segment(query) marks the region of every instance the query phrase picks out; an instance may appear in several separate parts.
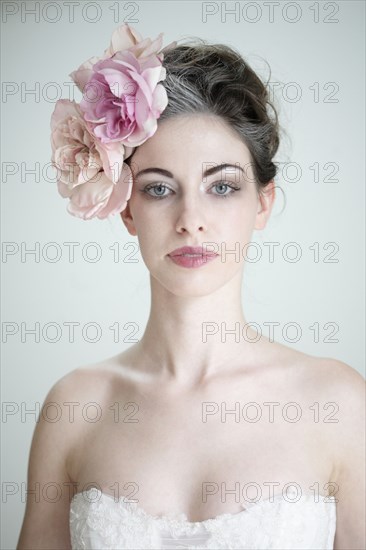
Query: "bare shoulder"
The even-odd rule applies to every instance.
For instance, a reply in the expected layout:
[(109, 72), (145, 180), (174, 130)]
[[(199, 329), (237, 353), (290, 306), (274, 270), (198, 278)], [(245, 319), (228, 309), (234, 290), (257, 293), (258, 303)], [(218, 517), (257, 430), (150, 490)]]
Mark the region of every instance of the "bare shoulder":
[(320, 437), (313, 440), (321, 442), (322, 454), (326, 453), (331, 459), (333, 467), (330, 480), (330, 487), (336, 499), (337, 507), (337, 523), (334, 550), (360, 550), (366, 547), (364, 520), (366, 513), (365, 493), (366, 487), (365, 470), (366, 436), (366, 385), (364, 377), (352, 366), (334, 358), (313, 356), (299, 352), (281, 345), (274, 347), (274, 351), (283, 367), (283, 384), (289, 380), (290, 390), (295, 390), (296, 394), (312, 401), (322, 402), (322, 407), (328, 407), (327, 412), (332, 411), (332, 418), (314, 423), (314, 436), (316, 432)]
[[(37, 420), (30, 447), (27, 480), (27, 486), (32, 488), (27, 494), (26, 509), (18, 542), (17, 549), (39, 548), (70, 548), (69, 517), (69, 508), (73, 490), (73, 477), (70, 473), (69, 462), (76, 444), (80, 439), (82, 424), (80, 420), (81, 416), (77, 414), (78, 406), (87, 398), (91, 401), (96, 401), (103, 393), (102, 384), (96, 382), (97, 373), (87, 368), (78, 368), (56, 381), (45, 396), (39, 416)], [(49, 495), (46, 488), (50, 486), (57, 489), (57, 499), (50, 500)], [(84, 422), (84, 426), (89, 426)]]
[(364, 522), (366, 511), (365, 495), (366, 485), (365, 473), (366, 449), (365, 433), (366, 423), (366, 385), (363, 376), (351, 366), (341, 361), (326, 358), (319, 361), (320, 368), (319, 372), (320, 382), (326, 384), (326, 392), (338, 406), (338, 423), (331, 426), (326, 432), (332, 435), (332, 447), (334, 462), (333, 479), (336, 483), (334, 488), (337, 505), (337, 526), (334, 546), (334, 550), (359, 550), (365, 547), (366, 541), (365, 537)]
[(106, 362), (101, 362), (80, 366), (67, 373), (56, 381), (49, 390), (43, 402), (41, 416), (46, 420), (57, 414), (59, 428), (62, 432), (65, 445), (65, 449), (71, 449), (86, 427), (94, 425), (84, 421), (89, 408), (90, 415), (94, 414), (92, 408), (100, 410), (107, 406), (113, 387), (115, 387), (113, 370), (108, 369)]
[[(303, 395), (307, 396), (310, 400), (320, 402), (324, 410), (331, 413), (331, 420), (324, 424), (323, 433), (331, 443), (332, 453), (334, 464), (334, 473), (337, 479), (341, 479), (343, 473), (352, 466), (352, 459), (359, 461), (358, 465), (354, 464), (355, 469), (360, 466), (360, 455), (365, 446), (366, 404), (366, 385), (364, 377), (354, 368), (348, 364), (333, 358), (319, 357), (303, 354), (296, 357), (297, 364), (302, 366), (298, 369), (299, 377), (297, 381)], [(351, 456), (350, 449), (355, 450), (357, 446), (358, 451)]]
[(347, 409), (343, 412), (350, 415), (354, 412), (361, 406), (365, 399), (365, 379), (355, 368), (339, 360), (332, 358), (328, 358), (309, 356), (304, 360), (305, 370), (309, 379), (328, 395), (333, 394), (340, 404), (344, 405), (347, 404)]
[(365, 411), (366, 385), (364, 377), (353, 367), (339, 360), (331, 358), (324, 358), (310, 357), (307, 366), (310, 380), (312, 385), (319, 388), (319, 392), (327, 399), (337, 404), (339, 410), (338, 441), (339, 448), (342, 448), (342, 441), (345, 442), (345, 453), (348, 444), (358, 433), (358, 437), (364, 428), (365, 420)]
[(298, 397), (308, 401), (321, 401), (325, 403), (335, 403), (339, 411), (338, 437), (343, 431), (346, 439), (350, 434), (349, 428), (351, 424), (356, 429), (361, 429), (361, 423), (365, 421), (365, 395), (366, 385), (364, 377), (352, 366), (335, 358), (325, 357), (319, 357), (304, 353), (289, 347), (276, 343), (273, 352), (273, 364), (278, 365), (278, 371), (282, 377), (278, 377), (285, 386)]
[(340, 397), (350, 399), (353, 394), (359, 404), (365, 390), (365, 379), (355, 368), (337, 359), (328, 357), (319, 357), (299, 351), (276, 342), (275, 345), (274, 355), (276, 362), (282, 365), (288, 376), (293, 377), (304, 387), (313, 387), (327, 392), (332, 391)]
[(348, 455), (350, 442), (360, 442), (360, 438), (365, 429), (365, 422), (366, 414), (365, 410), (366, 398), (366, 383), (364, 377), (353, 367), (339, 360), (328, 358), (319, 359), (319, 383), (324, 383), (324, 391), (333, 396), (333, 400), (339, 405), (339, 421), (338, 444), (340, 449), (344, 449), (345, 455)]
[(115, 361), (113, 357), (108, 359), (93, 363), (79, 366), (69, 372), (56, 381), (49, 391), (49, 397), (61, 397), (65, 398), (80, 397), (89, 398), (94, 396), (101, 399), (107, 395), (111, 388), (115, 379), (117, 370), (114, 366)]
[(340, 390), (345, 389), (344, 384), (350, 385), (350, 390), (360, 390), (365, 384), (365, 379), (355, 368), (341, 361), (334, 358), (320, 358), (312, 356), (309, 356), (311, 362), (318, 364), (319, 371), (321, 375), (325, 375), (330, 377), (330, 383), (338, 386)]

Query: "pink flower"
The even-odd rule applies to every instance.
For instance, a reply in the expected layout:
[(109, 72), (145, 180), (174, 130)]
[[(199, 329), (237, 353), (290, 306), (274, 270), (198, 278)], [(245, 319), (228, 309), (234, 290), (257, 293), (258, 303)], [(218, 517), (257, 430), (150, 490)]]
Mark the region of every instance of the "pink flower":
[(166, 77), (166, 71), (157, 56), (140, 59), (136, 58), (130, 51), (118, 52), (111, 58), (97, 62), (93, 67), (93, 74), (85, 88), (80, 107), (84, 112), (85, 119), (90, 122), (93, 133), (104, 143), (119, 141), (132, 147), (140, 145), (155, 133), (157, 128), (157, 121), (168, 102), (167, 94), (163, 85), (157, 83)]
[[(82, 93), (85, 86), (91, 77), (93, 72), (93, 65), (100, 60), (110, 58), (116, 53), (120, 51), (130, 50), (134, 54), (136, 58), (142, 58), (150, 56), (152, 54), (157, 54), (162, 44), (162, 39), (163, 33), (160, 33), (157, 38), (153, 41), (149, 38), (143, 39), (139, 32), (131, 27), (125, 22), (113, 32), (110, 45), (105, 51), (103, 56), (99, 57), (93, 56), (85, 62), (75, 71), (69, 74)], [(162, 52), (178, 43), (175, 41), (164, 48)]]
[(110, 45), (101, 58), (92, 57), (69, 75), (84, 95), (80, 104), (67, 100), (58, 100), (51, 118), (52, 163), (59, 170), (57, 182), (59, 193), (70, 201), (67, 208), (70, 214), (86, 220), (96, 216), (101, 219), (124, 210), (131, 195), (133, 180), (132, 173), (125, 161), (133, 152), (135, 147), (140, 145), (155, 133), (158, 119), (168, 103), (167, 92), (160, 82), (166, 78), (166, 69), (162, 66), (164, 52), (178, 43), (174, 42), (160, 51), (163, 32), (153, 41), (149, 38), (143, 39), (139, 33), (127, 24), (123, 24), (113, 32)]
[(67, 207), (68, 212), (77, 217), (87, 220), (96, 217), (102, 219), (120, 212), (124, 210), (131, 195), (133, 179), (132, 173), (127, 163), (123, 163), (120, 180), (115, 184), (107, 178), (104, 172), (100, 172), (95, 182), (91, 180), (81, 186), (76, 187), (69, 197), (70, 201)]
[(157, 121), (168, 102), (166, 90), (159, 82), (165, 79), (166, 71), (162, 64), (165, 51), (177, 43), (175, 41), (158, 53), (162, 45), (162, 33), (153, 41), (149, 38), (143, 39), (139, 33), (127, 24), (123, 24), (113, 32), (110, 45), (101, 58), (93, 57), (81, 65), (77, 71), (71, 72), (70, 76), (84, 94), (80, 106), (92, 132), (105, 144), (121, 140), (125, 146), (135, 147), (140, 145), (155, 133), (157, 126)]
[[(124, 209), (131, 194), (132, 182), (132, 175), (128, 166), (123, 161), (126, 148), (120, 143), (108, 144), (108, 151), (90, 132), (78, 106), (74, 101), (64, 100), (57, 100), (51, 119), (51, 129), (52, 163), (58, 171), (58, 179), (57, 184), (59, 192), (64, 198), (69, 198), (68, 212), (75, 216), (87, 219), (96, 215), (101, 219)], [(117, 170), (112, 170), (108, 160), (112, 156), (118, 160)]]
[(102, 169), (102, 163), (99, 152), (96, 145), (96, 139), (88, 130), (84, 119), (79, 107), (74, 101), (64, 100), (60, 100), (56, 102), (54, 111), (51, 117), (51, 130), (52, 162), (59, 171), (59, 180), (68, 186), (70, 190), (75, 186), (79, 185), (87, 181), (93, 177)]

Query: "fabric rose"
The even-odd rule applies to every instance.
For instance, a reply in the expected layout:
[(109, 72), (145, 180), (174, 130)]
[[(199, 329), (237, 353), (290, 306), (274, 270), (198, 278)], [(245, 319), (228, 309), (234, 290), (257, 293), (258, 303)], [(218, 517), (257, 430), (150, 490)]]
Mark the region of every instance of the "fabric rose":
[(83, 110), (85, 119), (90, 122), (94, 134), (104, 143), (119, 141), (133, 147), (140, 145), (155, 133), (157, 128), (157, 120), (167, 105), (168, 101), (166, 90), (158, 82), (165, 78), (167, 72), (156, 55), (143, 60), (138, 59), (129, 51), (124, 52), (118, 52), (111, 58), (97, 62), (93, 68), (93, 73), (85, 89), (83, 98), (79, 106)]
[(110, 44), (101, 57), (92, 57), (69, 75), (83, 94), (80, 104), (67, 100), (58, 100), (51, 118), (52, 163), (59, 170), (57, 183), (60, 194), (70, 199), (67, 208), (70, 214), (86, 220), (94, 217), (103, 218), (124, 210), (131, 195), (133, 179), (131, 170), (124, 161), (133, 153), (134, 149), (154, 134), (157, 128), (157, 121), (168, 102), (166, 90), (160, 82), (166, 78), (166, 71), (162, 64), (165, 51), (177, 45), (176, 40), (161, 50), (163, 32), (155, 40), (145, 39), (134, 29), (127, 24), (123, 24), (113, 32)]
[[(59, 192), (63, 197), (70, 199), (67, 209), (70, 214), (86, 220), (96, 216), (101, 219), (124, 209), (130, 196), (132, 187), (132, 174), (127, 164), (120, 162), (124, 157), (124, 146), (120, 143), (113, 144), (113, 156), (121, 163), (118, 179), (115, 171), (110, 171), (109, 158), (104, 147), (88, 129), (79, 107), (74, 101), (64, 100), (58, 100), (51, 118), (51, 128), (52, 164), (57, 170), (57, 184)], [(112, 150), (110, 145), (110, 155)]]
[[(93, 56), (85, 62), (75, 71), (69, 75), (82, 93), (85, 86), (92, 76), (93, 68), (94, 64), (101, 60), (110, 58), (118, 52), (128, 50), (135, 55), (136, 58), (145, 58), (152, 54), (157, 54), (162, 44), (162, 37), (163, 33), (160, 33), (157, 38), (153, 41), (149, 38), (143, 39), (139, 32), (131, 27), (125, 22), (113, 32), (110, 45), (105, 51), (103, 56), (99, 57)], [(163, 49), (161, 53), (166, 51), (178, 43), (174, 41)]]
[(161, 51), (163, 32), (153, 41), (149, 38), (144, 39), (137, 31), (125, 23), (114, 31), (109, 48), (106, 49), (102, 58), (93, 57), (81, 65), (77, 71), (72, 72), (70, 76), (84, 94), (80, 106), (95, 135), (104, 143), (120, 141), (131, 147), (139, 146), (156, 132), (157, 120), (167, 105), (168, 101), (166, 90), (159, 82), (165, 79), (166, 71), (162, 64), (164, 52), (177, 43), (172, 43)]
[(69, 213), (77, 217), (87, 220), (96, 217), (102, 219), (120, 212), (124, 210), (130, 197), (133, 183), (133, 177), (129, 166), (124, 162), (120, 178), (116, 184), (106, 177), (104, 172), (99, 172), (95, 181), (91, 180), (81, 186), (77, 186), (70, 195), (65, 195), (71, 199), (66, 209)]

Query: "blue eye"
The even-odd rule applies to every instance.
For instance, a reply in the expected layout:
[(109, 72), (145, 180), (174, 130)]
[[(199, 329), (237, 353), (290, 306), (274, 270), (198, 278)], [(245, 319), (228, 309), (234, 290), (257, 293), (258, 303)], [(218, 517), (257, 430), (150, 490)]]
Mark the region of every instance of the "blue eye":
[[(157, 184), (152, 184), (145, 187), (142, 192), (147, 194), (151, 198), (160, 200), (166, 198), (170, 193), (164, 195), (164, 190), (168, 190), (172, 191), (168, 186), (163, 183), (155, 183)], [(241, 188), (232, 184), (223, 181), (217, 183), (213, 185), (210, 189), (224, 187), (224, 191), (231, 190), (227, 193), (220, 192), (211, 194), (221, 198), (226, 198), (234, 194), (235, 192), (240, 190)], [(151, 189), (154, 192), (150, 193)]]
[(153, 184), (146, 187), (143, 191), (145, 193), (151, 197), (155, 199), (161, 199), (166, 197), (168, 195), (160, 193), (154, 194), (149, 193), (149, 192), (152, 188), (154, 191), (159, 189), (164, 191), (165, 189), (169, 189), (167, 186), (161, 183), (157, 183), (159, 184)]
[(227, 189), (231, 189), (229, 193), (213, 193), (214, 195), (219, 196), (223, 198), (227, 198), (229, 196), (233, 194), (241, 188), (223, 181), (213, 185), (212, 188), (225, 187), (227, 191)]

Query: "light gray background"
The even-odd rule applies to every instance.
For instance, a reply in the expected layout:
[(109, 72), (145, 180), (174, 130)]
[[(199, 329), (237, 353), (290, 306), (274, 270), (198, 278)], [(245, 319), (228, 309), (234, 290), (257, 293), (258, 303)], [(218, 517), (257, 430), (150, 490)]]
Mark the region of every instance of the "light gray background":
[[(56, 8), (50, 5), (37, 22), (23, 11), (34, 7), (34, 2), (16, 2), (19, 12), (2, 22), (2, 81), (33, 90), (38, 82), (42, 95), (22, 97), (20, 91), (2, 100), (2, 163), (17, 163), (19, 171), (15, 176), (2, 177), (2, 240), (32, 249), (38, 241), (41, 250), (47, 243), (56, 242), (61, 247), (62, 258), (54, 263), (29, 255), (22, 261), (20, 252), (2, 260), (2, 329), (14, 322), (20, 330), (2, 344), (2, 401), (14, 403), (20, 410), (2, 422), (2, 482), (18, 483), (19, 492), (3, 500), (1, 548), (15, 548), (24, 511), (25, 499), (20, 490), (26, 479), (28, 454), (35, 423), (35, 415), (21, 416), (21, 411), (42, 403), (50, 387), (62, 376), (77, 367), (116, 354), (129, 346), (128, 337), (132, 329), (125, 323), (134, 323), (139, 327), (135, 337), (141, 338), (149, 310), (150, 299), (148, 273), (138, 253), (138, 263), (129, 263), (127, 258), (133, 247), (122, 250), (125, 243), (138, 242), (127, 233), (118, 215), (111, 222), (96, 220), (85, 222), (66, 213), (66, 201), (59, 196), (51, 169), (37, 182), (32, 174), (21, 180), (21, 166), (31, 170), (38, 161), (41, 169), (50, 162), (50, 116), (55, 106), (49, 82), (59, 83), (59, 98), (70, 98), (68, 74), (92, 55), (101, 55), (108, 46), (113, 30), (126, 20), (144, 36), (153, 38), (164, 31), (164, 45), (189, 34), (236, 46), (265, 79), (268, 75), (263, 58), (268, 61), (272, 70), (271, 82), (294, 83), (303, 96), (295, 103), (278, 93), (281, 122), (291, 138), (284, 141), (276, 161), (294, 162), (301, 167), (302, 175), (298, 181), (286, 182), (280, 170), (276, 181), (285, 191), (287, 202), (284, 211), (282, 195), (279, 191), (275, 209), (267, 229), (252, 236), (257, 243), (278, 241), (274, 263), (268, 262), (268, 254), (260, 261), (246, 266), (243, 288), (244, 311), (248, 321), (259, 323), (265, 335), (269, 334), (264, 322), (279, 322), (274, 339), (310, 354), (342, 360), (364, 374), (364, 193), (365, 185), (364, 162), (364, 2), (281, 2), (275, 9), (274, 21), (270, 21), (268, 4), (261, 2), (239, 2), (239, 16), (227, 14), (226, 21), (220, 3), (210, 3), (217, 12), (203, 21), (201, 1), (143, 1), (129, 3), (99, 2), (100, 21), (93, 23), (82, 18), (95, 18), (96, 10), (83, 1), (75, 10), (74, 22), (70, 24), (68, 8), (58, 1), (60, 20), (52, 24), (46, 20), (56, 18)], [(60, 326), (61, 338), (52, 344), (41, 334), (37, 344), (31, 335), (21, 338), (21, 322), (30, 329), (37, 321), (41, 328), (52, 321)], [(99, 343), (89, 343), (82, 338), (81, 327), (88, 322), (98, 322), (103, 333)], [(284, 262), (281, 252), (284, 244), (297, 241), (302, 251), (302, 259), (296, 263)], [(89, 242), (98, 242), (102, 252), (101, 262), (87, 263), (79, 250)], [(292, 343), (282, 337), (282, 328), (289, 322), (298, 323), (302, 330), (300, 341)], [(326, 263), (323, 246), (329, 242), (338, 244), (337, 263)], [(332, 170), (322, 168), (326, 162), (338, 163), (337, 183), (323, 181)], [(74, 263), (69, 263), (65, 242), (79, 242)], [(70, 343), (65, 322), (79, 322), (74, 343)], [(124, 262), (115, 263), (109, 247), (118, 241)], [(323, 327), (328, 322), (338, 325), (337, 342), (325, 342), (332, 330)], [(333, 103), (323, 101), (334, 88), (323, 89), (328, 82), (339, 86)], [(115, 343), (109, 326), (120, 323), (120, 341)], [(320, 261), (316, 263), (309, 247), (318, 242), (320, 249)], [(313, 163), (320, 165), (320, 182), (314, 182)], [(319, 322), (319, 342), (314, 341), (314, 333), (309, 327)], [(319, 102), (314, 101), (313, 83), (319, 83)], [(116, 19), (110, 7), (119, 4), (120, 17)], [(292, 23), (285, 19), (295, 19), (297, 9), (300, 19)], [(291, 99), (296, 88), (287, 86)], [(235, 2), (227, 2), (227, 8), (235, 8)], [(52, 339), (56, 333), (50, 329), (47, 336)]]

